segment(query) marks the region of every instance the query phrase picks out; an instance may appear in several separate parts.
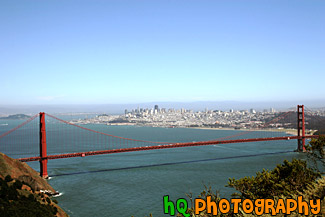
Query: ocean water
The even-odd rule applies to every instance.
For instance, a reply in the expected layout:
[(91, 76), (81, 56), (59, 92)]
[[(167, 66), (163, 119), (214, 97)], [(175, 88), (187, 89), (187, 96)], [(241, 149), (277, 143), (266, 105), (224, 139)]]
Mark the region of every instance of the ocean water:
[[(169, 195), (171, 200), (176, 201), (177, 198), (186, 198), (190, 202), (186, 195), (191, 193), (194, 198), (204, 190), (204, 186), (211, 186), (213, 190), (218, 190), (222, 197), (230, 198), (235, 189), (224, 187), (230, 177), (239, 178), (246, 176), (251, 176), (263, 169), (272, 169), (278, 164), (282, 163), (284, 159), (303, 158), (303, 154), (292, 152), (297, 147), (297, 141), (293, 140), (278, 141), (247, 143), (224, 144), (207, 146), (168, 149), (92, 156), (81, 158), (59, 159), (48, 161), (48, 169), (50, 177), (49, 183), (63, 195), (55, 198), (63, 209), (71, 216), (105, 216), (120, 217), (129, 216), (142, 217), (147, 216), (151, 213), (156, 217), (169, 215), (163, 214), (163, 195)], [(208, 130), (181, 128), (160, 128), (128, 126), (86, 125), (86, 127), (119, 136), (152, 141), (185, 142), (211, 140), (236, 134), (241, 131)], [(22, 121), (8, 121), (0, 120), (0, 135)], [(60, 138), (53, 138), (47, 142), (53, 145), (60, 143)], [(39, 162), (28, 162), (34, 169), (39, 170)], [(288, 152), (284, 153), (261, 155), (265, 153)], [(271, 132), (264, 132), (265, 136), (271, 136)], [(78, 152), (78, 146), (75, 151)]]

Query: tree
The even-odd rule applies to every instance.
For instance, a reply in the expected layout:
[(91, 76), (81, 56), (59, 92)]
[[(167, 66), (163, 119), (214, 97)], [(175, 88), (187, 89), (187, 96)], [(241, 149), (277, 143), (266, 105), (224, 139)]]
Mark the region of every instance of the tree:
[(323, 168), (325, 168), (325, 149), (324, 151), (325, 143), (325, 135), (320, 135), (318, 139), (312, 139), (306, 147), (307, 155), (308, 158), (312, 163), (315, 169), (320, 172), (323, 170), (321, 169), (320, 171), (320, 166)]
[(227, 187), (233, 187), (241, 193), (232, 195), (245, 199), (272, 198), (280, 195), (289, 196), (297, 193), (303, 191), (306, 187), (317, 179), (321, 175), (313, 169), (307, 167), (306, 161), (294, 159), (291, 162), (284, 160), (283, 164), (279, 165), (271, 171), (265, 170), (264, 168), (262, 172), (257, 172), (255, 177), (246, 177), (236, 180), (234, 178), (230, 178)]
[(0, 178), (0, 216), (21, 217), (21, 216), (36, 217), (40, 216), (47, 217), (55, 217), (58, 211), (56, 207), (51, 205), (51, 200), (47, 201), (49, 203), (40, 203), (40, 197), (36, 194), (30, 192), (26, 194), (21, 194), (19, 190), (21, 189), (22, 184), (20, 181), (14, 180), (9, 176), (4, 179)]

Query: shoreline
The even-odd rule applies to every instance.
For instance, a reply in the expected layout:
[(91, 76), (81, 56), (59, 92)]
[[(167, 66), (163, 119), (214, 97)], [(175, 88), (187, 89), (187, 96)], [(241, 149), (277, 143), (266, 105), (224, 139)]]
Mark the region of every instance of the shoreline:
[[(245, 129), (225, 128), (218, 128), (200, 127), (184, 127), (187, 128), (197, 129), (208, 130), (221, 130), (244, 131), (253, 131), (276, 132), (283, 132), (289, 134), (291, 134), (297, 136), (298, 134), (297, 130), (295, 129), (274, 129), (270, 128), (262, 129)], [(306, 133), (306, 135), (312, 134), (317, 131), (315, 130), (306, 130), (306, 131), (311, 133)]]
[(297, 130), (293, 129), (273, 129), (269, 128), (263, 129), (243, 129), (225, 128), (217, 128), (199, 127), (187, 127), (190, 128), (196, 129), (209, 130), (222, 130), (239, 131), (251, 131), (268, 132), (282, 132), (293, 135), (297, 136), (298, 135)]
[[(209, 127), (199, 127), (179, 126), (171, 126), (173, 127), (167, 126), (160, 126), (143, 124), (131, 123), (83, 123), (73, 122), (71, 123), (78, 124), (85, 124), (83, 125), (92, 124), (101, 124), (109, 126), (131, 126), (146, 127), (150, 127), (169, 128), (182, 128), (206, 130), (217, 130), (236, 131), (250, 131), (269, 132), (281, 132), (292, 135), (297, 136), (298, 134), (297, 129), (286, 129), (284, 128), (280, 129), (268, 128), (262, 129), (246, 128), (242, 128), (236, 129), (232, 127), (217, 128)], [(306, 135), (311, 135), (317, 130), (306, 130)]]
[[(124, 124), (111, 124), (106, 126), (132, 126), (147, 127), (151, 127), (170, 128), (177, 128), (190, 129), (209, 130), (217, 130), (236, 131), (250, 131), (269, 132), (281, 132), (292, 135), (297, 136), (298, 134), (297, 130), (295, 129), (275, 129), (271, 128), (259, 129), (250, 128), (252, 129), (243, 128), (237, 129), (229, 127), (221, 128), (202, 127), (196, 127), (178, 126), (173, 127), (161, 126), (145, 125), (141, 125), (134, 123), (126, 123), (128, 124), (122, 123)], [(310, 132), (311, 133), (306, 133), (306, 135), (312, 134), (316, 131), (314, 130), (306, 130), (306, 132)]]

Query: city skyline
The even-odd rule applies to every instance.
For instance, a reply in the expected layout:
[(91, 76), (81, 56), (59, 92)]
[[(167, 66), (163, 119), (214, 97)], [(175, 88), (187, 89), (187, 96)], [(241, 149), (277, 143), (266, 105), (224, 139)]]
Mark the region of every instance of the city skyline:
[(8, 0), (0, 1), (0, 22), (2, 29), (0, 36), (0, 66), (1, 80), (0, 107), (4, 105), (56, 105), (101, 104), (129, 104), (159, 102), (177, 102), (186, 103), (202, 101), (269, 102), (281, 102), (292, 101), (299, 102), (325, 100), (325, 90), (323, 86), (325, 63), (325, 31), (323, 27), (325, 2), (301, 0), (294, 2), (277, 0), (268, 2), (255, 0), (243, 1), (106, 1), (67, 1), (44, 2), (32, 1), (16, 3)]
[(125, 113), (125, 109), (131, 111), (139, 108), (146, 109), (154, 109), (155, 104), (162, 108), (169, 109), (171, 108), (176, 110), (183, 109), (197, 111), (204, 111), (205, 109), (212, 110), (228, 111), (231, 109), (235, 111), (255, 109), (257, 111), (263, 111), (266, 109), (274, 108), (278, 111), (287, 111), (295, 108), (299, 104), (305, 105), (307, 109), (318, 110), (325, 110), (325, 100), (320, 101), (290, 101), (282, 102), (278, 101), (260, 102), (251, 102), (229, 101), (211, 101), (189, 102), (155, 102), (145, 103), (123, 104), (81, 104), (73, 105), (69, 104), (49, 105), (0, 105), (0, 116), (6, 116), (12, 114), (22, 113), (31, 115), (40, 112), (40, 111), (50, 113), (65, 113), (69, 114), (76, 113), (117, 114), (121, 114)]

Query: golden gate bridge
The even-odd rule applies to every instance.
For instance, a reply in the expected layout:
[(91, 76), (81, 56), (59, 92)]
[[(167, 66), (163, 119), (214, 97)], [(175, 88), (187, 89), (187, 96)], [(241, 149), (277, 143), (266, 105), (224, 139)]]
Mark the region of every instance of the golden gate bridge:
[[(319, 137), (316, 135), (307, 135), (305, 131), (305, 113), (303, 105), (298, 105), (296, 111), (292, 110), (284, 113), (263, 125), (257, 132), (256, 129), (241, 132), (237, 134), (208, 141), (188, 142), (177, 142), (177, 143), (150, 141), (121, 137), (98, 131), (74, 124), (49, 114), (42, 112), (35, 115), (16, 127), (0, 135), (0, 151), (6, 154), (12, 154), (20, 156), (17, 159), (23, 162), (36, 161), (40, 161), (40, 175), (44, 178), (48, 178), (48, 173), (47, 166), (48, 160), (57, 159), (89, 156), (107, 154), (141, 151), (198, 146), (214, 145), (221, 144), (259, 142), (257, 141), (298, 140), (297, 151), (301, 152), (305, 151), (305, 140)], [(290, 134), (284, 135), (283, 131), (267, 131), (267, 127), (291, 115), (296, 112), (297, 133), (294, 135)], [(59, 142), (54, 142), (55, 138), (64, 138)], [(252, 139), (246, 136), (254, 131)], [(240, 137), (245, 135), (245, 139)], [(78, 152), (73, 151), (78, 149)]]

